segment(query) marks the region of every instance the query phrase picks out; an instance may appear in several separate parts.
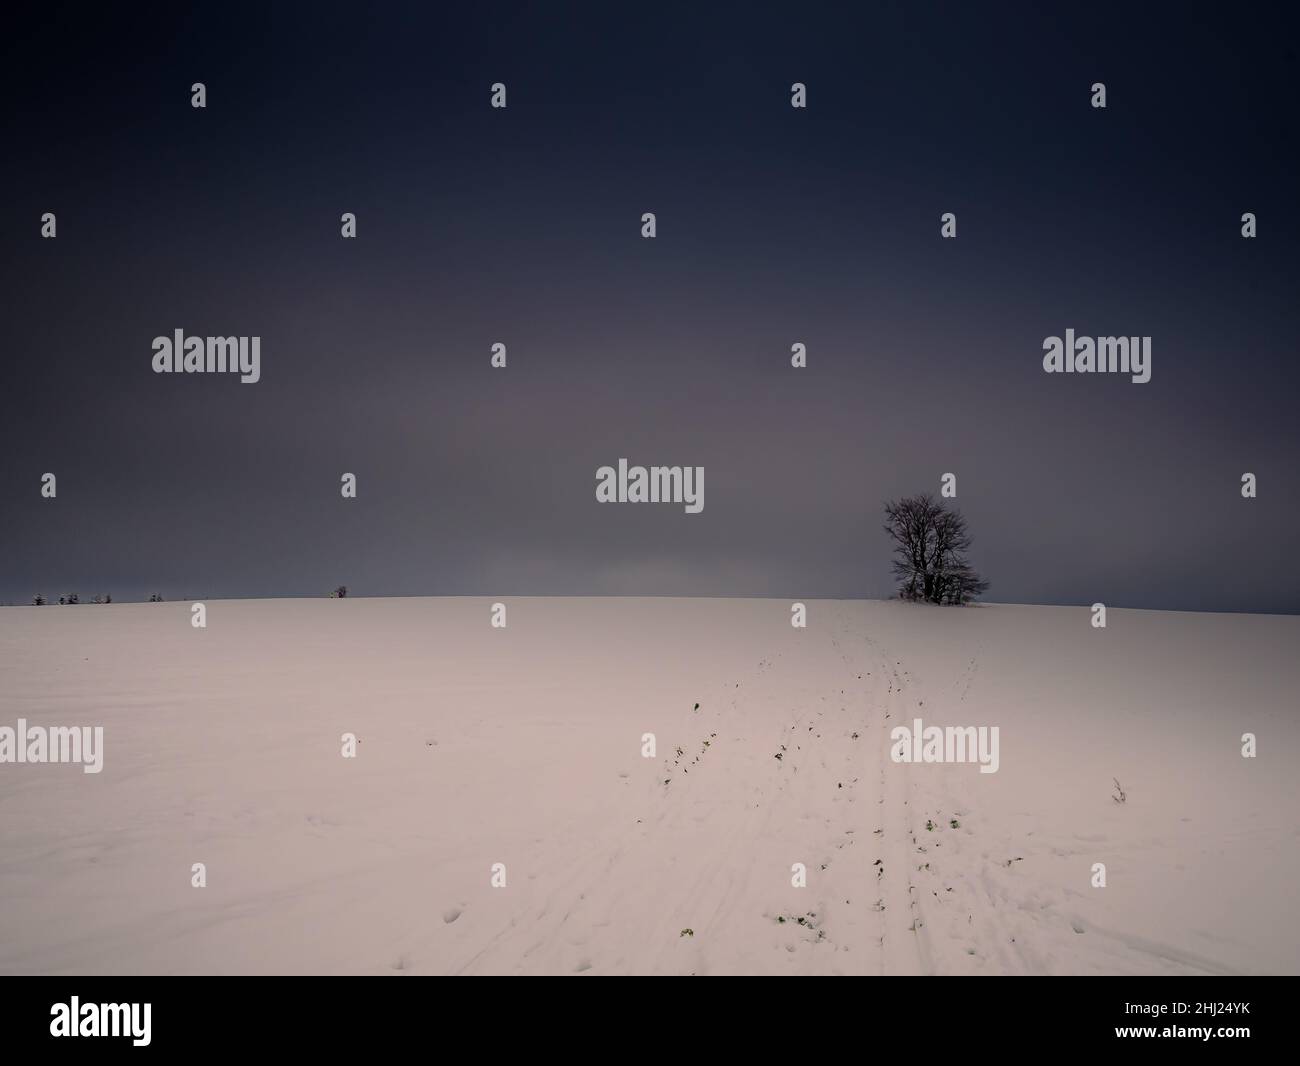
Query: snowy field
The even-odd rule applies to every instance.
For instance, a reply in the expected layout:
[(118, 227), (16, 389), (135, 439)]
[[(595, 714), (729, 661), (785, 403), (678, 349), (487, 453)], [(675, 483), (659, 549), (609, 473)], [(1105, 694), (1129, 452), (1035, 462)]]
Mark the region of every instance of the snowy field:
[[(787, 600), (509, 599), (507, 629), (489, 627), (490, 599), (209, 601), (206, 630), (191, 628), (189, 603), (0, 609), (0, 726), (104, 726), (103, 772), (72, 765), (0, 764), (0, 973), (1084, 974), (1300, 973), (1300, 924), (1293, 916), (1300, 863), (1300, 618), (1111, 610), (1106, 630), (1092, 629), (1087, 607), (927, 608), (896, 603), (809, 601), (807, 629), (792, 629)], [(984, 775), (976, 764), (893, 763), (889, 730), (919, 717), (926, 725), (999, 727), (999, 770)], [(1245, 732), (1258, 736), (1258, 757), (1240, 755)], [(357, 758), (342, 758), (342, 734), (357, 736)], [(206, 864), (207, 887), (191, 887), (193, 863)], [(792, 886), (794, 863), (807, 867), (807, 887)], [(655, 733), (656, 757), (642, 757), (644, 733)], [(1093, 887), (1093, 864), (1105, 863), (1106, 887)], [(490, 884), (496, 863), (505, 864), (505, 887)]]

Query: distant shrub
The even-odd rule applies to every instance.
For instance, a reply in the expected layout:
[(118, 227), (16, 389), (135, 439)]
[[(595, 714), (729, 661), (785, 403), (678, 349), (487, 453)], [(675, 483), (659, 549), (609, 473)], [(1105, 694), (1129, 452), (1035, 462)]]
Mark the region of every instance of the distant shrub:
[(348, 594), (347, 586), (344, 585), (340, 585), (331, 592), (331, 598), (346, 598)]
[(75, 593), (67, 595), (66, 602), (67, 604), (72, 605), (79, 604), (79, 595)]
[(163, 597), (158, 593), (153, 593), (149, 598), (149, 602), (154, 603), (159, 603), (164, 602)]
[(38, 593), (33, 599), (33, 605), (37, 606), (41, 606), (46, 605), (46, 601), (47, 602), (43, 596)]

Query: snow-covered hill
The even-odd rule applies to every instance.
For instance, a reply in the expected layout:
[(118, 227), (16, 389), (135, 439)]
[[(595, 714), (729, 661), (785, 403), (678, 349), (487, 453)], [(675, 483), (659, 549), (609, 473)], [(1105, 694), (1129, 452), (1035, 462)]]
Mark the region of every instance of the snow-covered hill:
[[(1300, 972), (1300, 928), (1291, 915), (1300, 860), (1300, 618), (1110, 611), (1107, 629), (1093, 629), (1089, 609), (1001, 606), (943, 609), (877, 602), (808, 602), (808, 628), (794, 629), (786, 600), (509, 599), (506, 629), (492, 628), (489, 599), (209, 601), (206, 629), (192, 628), (189, 603), (0, 609), (0, 727), (104, 726), (102, 772), (69, 765), (0, 763), (0, 973), (1145, 973)], [(890, 730), (920, 718), (924, 726), (998, 727), (998, 772), (969, 763), (894, 763)], [(1242, 734), (1257, 736), (1258, 756), (1242, 758)], [(356, 758), (342, 757), (343, 734), (356, 734)], [(194, 863), (205, 864), (207, 887), (192, 887)]]

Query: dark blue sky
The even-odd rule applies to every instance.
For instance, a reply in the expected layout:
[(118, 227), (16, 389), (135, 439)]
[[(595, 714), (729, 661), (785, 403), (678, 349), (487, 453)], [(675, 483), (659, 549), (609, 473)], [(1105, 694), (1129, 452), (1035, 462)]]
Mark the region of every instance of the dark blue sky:
[[(891, 589), (881, 504), (954, 474), (992, 600), (1211, 610), (1300, 611), (1297, 373), (1297, 71), (1295, 29), (1269, 6), (1077, 6), (1057, 15), (1034, 5), (480, 5), (448, 6), (206, 5), (195, 12), (41, 6), (15, 17), (3, 36), (0, 267), (0, 601), (109, 591), (114, 597), (319, 595), (344, 582), (357, 594), (597, 594), (883, 596)], [(175, 331), (262, 337), (262, 381), (151, 373), (152, 338)], [(595, 470), (619, 459), (706, 468), (705, 510), (596, 503)], [(1152, 336), (1153, 380), (1042, 373), (1042, 339), (1065, 332)], [(339, 498), (342, 472), (358, 474), (358, 499)], [(808, 84), (808, 109), (788, 106), (793, 81)], [(342, 212), (358, 215), (358, 240), (340, 239)], [(494, 341), (508, 344), (508, 369), (488, 367)], [(42, 212), (58, 214), (58, 238), (39, 238)], [(506, 110), (489, 108), (489, 86), (507, 83)], [(958, 239), (939, 238), (944, 211), (958, 215)], [(1107, 109), (1088, 106), (1092, 82), (1107, 84)], [(1244, 471), (1259, 476), (1258, 499), (1240, 498)], [(808, 344), (808, 368), (789, 367), (793, 342)], [(1258, 238), (1239, 236), (1243, 211), (1258, 215)], [(190, 108), (192, 82), (207, 84), (208, 108)], [(644, 211), (658, 215), (656, 240), (639, 237)], [(39, 496), (45, 471), (58, 475), (58, 499)]]

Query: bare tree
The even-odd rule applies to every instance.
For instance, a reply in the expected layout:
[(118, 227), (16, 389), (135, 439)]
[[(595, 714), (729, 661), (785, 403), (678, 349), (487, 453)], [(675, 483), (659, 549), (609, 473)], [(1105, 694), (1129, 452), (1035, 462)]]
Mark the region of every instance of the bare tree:
[(899, 583), (898, 592), (901, 599), (939, 604), (963, 604), (987, 590), (988, 584), (972, 569), (965, 557), (972, 541), (960, 512), (948, 510), (930, 495), (924, 494), (887, 502), (885, 506), (886, 523), (884, 530), (894, 543), (893, 572)]

